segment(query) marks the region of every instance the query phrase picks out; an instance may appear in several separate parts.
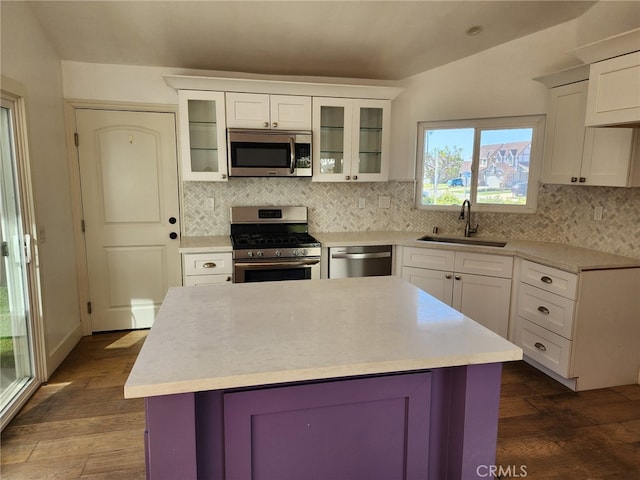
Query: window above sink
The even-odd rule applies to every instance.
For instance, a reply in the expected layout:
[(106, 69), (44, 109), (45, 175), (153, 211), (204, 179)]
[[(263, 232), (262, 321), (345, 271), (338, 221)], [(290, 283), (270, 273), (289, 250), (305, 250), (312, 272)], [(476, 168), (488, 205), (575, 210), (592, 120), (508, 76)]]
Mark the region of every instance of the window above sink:
[(532, 213), (536, 210), (537, 189), (542, 160), (544, 125), (544, 115), (511, 117), (419, 123), (419, 139), (417, 169), (418, 188), (416, 194), (416, 206), (421, 209), (454, 210), (465, 200), (469, 200), (474, 206), (475, 211)]

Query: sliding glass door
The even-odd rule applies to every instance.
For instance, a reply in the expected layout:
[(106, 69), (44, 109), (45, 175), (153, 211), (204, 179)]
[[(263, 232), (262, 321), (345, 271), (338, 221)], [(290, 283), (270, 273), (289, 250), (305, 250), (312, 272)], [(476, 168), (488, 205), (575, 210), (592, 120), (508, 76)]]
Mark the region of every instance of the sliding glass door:
[(1, 254), (0, 271), (0, 406), (3, 427), (6, 422), (6, 417), (24, 393), (35, 381), (32, 326), (30, 314), (28, 267), (31, 260), (31, 248), (29, 235), (25, 233), (22, 208), (21, 183), (19, 173), (18, 150), (15, 102), (5, 99), (3, 95), (0, 113), (0, 189), (0, 212), (1, 216), (0, 235)]

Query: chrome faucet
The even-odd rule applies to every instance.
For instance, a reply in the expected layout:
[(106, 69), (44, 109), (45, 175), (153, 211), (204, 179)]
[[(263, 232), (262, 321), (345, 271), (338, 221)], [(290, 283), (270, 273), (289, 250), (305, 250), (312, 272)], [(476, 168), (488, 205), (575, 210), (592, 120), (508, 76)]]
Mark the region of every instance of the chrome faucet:
[[(478, 224), (475, 225), (475, 227), (471, 227), (471, 204), (469, 200), (464, 200), (459, 217), (459, 220), (464, 220), (466, 217), (466, 221), (464, 235), (466, 237), (470, 237), (477, 232)], [(467, 211), (465, 215), (465, 207), (467, 207)]]

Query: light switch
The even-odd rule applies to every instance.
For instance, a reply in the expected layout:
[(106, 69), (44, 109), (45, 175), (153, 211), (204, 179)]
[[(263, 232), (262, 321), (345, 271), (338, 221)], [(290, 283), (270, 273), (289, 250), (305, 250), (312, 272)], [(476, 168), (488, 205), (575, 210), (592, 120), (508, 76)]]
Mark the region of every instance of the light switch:
[(213, 197), (210, 197), (206, 199), (205, 207), (206, 211), (214, 211), (215, 207), (215, 201)]
[(597, 206), (595, 207), (594, 208), (594, 220), (600, 221), (603, 217), (603, 207), (601, 206)]
[(365, 198), (361, 197), (358, 200), (358, 208), (362, 209), (365, 208), (366, 204), (366, 202)]

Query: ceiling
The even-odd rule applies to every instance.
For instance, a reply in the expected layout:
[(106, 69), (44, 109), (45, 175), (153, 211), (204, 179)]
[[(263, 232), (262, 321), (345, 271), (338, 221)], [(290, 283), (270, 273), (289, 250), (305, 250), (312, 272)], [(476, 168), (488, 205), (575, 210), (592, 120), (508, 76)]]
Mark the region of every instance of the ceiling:
[[(281, 75), (364, 78), (384, 80), (398, 80), (448, 63), (528, 34), (577, 18), (597, 2), (591, 1), (338, 1), (171, 1), (34, 1), (28, 3), (62, 60), (116, 64), (158, 66)], [(483, 32), (474, 36), (465, 35), (468, 28), (482, 24)]]

